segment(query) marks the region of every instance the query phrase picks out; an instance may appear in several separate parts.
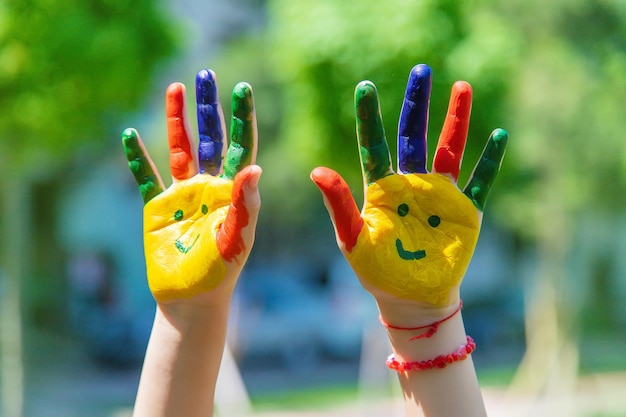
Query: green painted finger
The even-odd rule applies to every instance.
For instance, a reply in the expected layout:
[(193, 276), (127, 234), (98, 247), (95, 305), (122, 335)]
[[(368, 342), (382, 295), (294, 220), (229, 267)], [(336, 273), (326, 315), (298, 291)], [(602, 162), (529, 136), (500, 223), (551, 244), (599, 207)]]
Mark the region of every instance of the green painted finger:
[(376, 87), (371, 81), (363, 81), (357, 85), (355, 92), (355, 102), (357, 126), (357, 135), (363, 172), (367, 184), (371, 183), (394, 172), (391, 167), (391, 158), (385, 135), (384, 129)]
[(161, 193), (165, 188), (144, 146), (138, 133), (135, 129), (129, 128), (122, 133), (122, 143), (128, 162), (129, 167), (138, 184), (140, 193), (145, 204), (157, 195)]
[(232, 114), (230, 136), (230, 142), (225, 159), (224, 168), (224, 177), (232, 180), (244, 167), (253, 163), (256, 157), (257, 131), (256, 119), (252, 89), (249, 84), (241, 82), (234, 87), (232, 95)]
[(505, 153), (505, 149), (508, 141), (508, 133), (502, 129), (495, 129), (490, 136), (485, 147), (463, 192), (471, 199), (473, 203), (479, 210), (483, 211), (485, 206), (488, 195), (498, 173)]

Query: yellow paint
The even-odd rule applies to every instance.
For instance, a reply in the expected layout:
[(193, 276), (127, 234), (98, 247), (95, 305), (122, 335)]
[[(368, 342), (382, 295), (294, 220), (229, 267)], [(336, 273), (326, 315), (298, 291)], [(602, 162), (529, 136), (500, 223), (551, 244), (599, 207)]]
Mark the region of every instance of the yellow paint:
[[(170, 301), (174, 299), (188, 298), (217, 287), (225, 277), (226, 266), (218, 251), (216, 243), (216, 234), (225, 217), (231, 202), (232, 181), (205, 174), (201, 174), (174, 184), (146, 204), (144, 210), (144, 246), (147, 268), (148, 283), (155, 298), (159, 301)], [(184, 253), (177, 247), (176, 240), (189, 249)], [(177, 221), (174, 215), (180, 209), (183, 213), (182, 219)], [(206, 204), (205, 215), (201, 208)]]
[[(475, 248), (480, 228), (480, 221), (477, 209), (446, 175), (436, 174), (426, 174), (388, 175), (367, 187), (367, 200), (362, 213), (364, 225), (353, 250), (347, 254), (347, 259), (357, 274), (370, 285), (401, 298), (426, 302), (440, 307), (453, 302), (451, 290), (460, 284)], [(403, 248), (408, 251), (425, 250), (425, 258), (408, 260), (401, 258), (396, 247), (396, 239), (401, 239)], [(441, 217), (441, 223), (436, 227), (429, 226), (428, 219), (432, 214)], [(403, 217), (398, 214), (398, 206), (403, 203), (409, 205), (409, 214)]]

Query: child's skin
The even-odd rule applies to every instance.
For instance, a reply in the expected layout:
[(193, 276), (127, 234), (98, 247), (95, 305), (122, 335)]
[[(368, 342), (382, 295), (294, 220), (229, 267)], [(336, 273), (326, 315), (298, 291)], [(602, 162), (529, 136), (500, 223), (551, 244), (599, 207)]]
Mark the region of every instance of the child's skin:
[(129, 165), (138, 183), (144, 202), (144, 242), (149, 286), (157, 302), (155, 319), (145, 359), (133, 416), (206, 416), (212, 414), (216, 381), (224, 346), (230, 302), (236, 282), (253, 245), (260, 202), (258, 186), (262, 169), (255, 165), (257, 133), (253, 95), (249, 85), (240, 82), (233, 90), (233, 115), (229, 148), (224, 138), (224, 118), (219, 104), (215, 75), (212, 71), (204, 70), (198, 73), (196, 80), (199, 135), (199, 150), (196, 157), (184, 107), (184, 85), (177, 83), (170, 85), (166, 93), (166, 112), (173, 184), (166, 190), (135, 129), (126, 129), (122, 138)]
[[(486, 198), (501, 164), (507, 140), (507, 133), (499, 128), (494, 131), (463, 192), (456, 186), (468, 131), (472, 92), (470, 85), (462, 81), (454, 84), (447, 114), (435, 155), (432, 172), (427, 171), (427, 154), (426, 137), (431, 86), (431, 69), (425, 65), (417, 65), (410, 73), (399, 123), (398, 142), (399, 173), (393, 172), (375, 86), (369, 81), (360, 82), (355, 93), (358, 138), (365, 190), (365, 205), (360, 213), (345, 181), (336, 172), (324, 167), (316, 168), (310, 176), (320, 189), (334, 226), (339, 247), (363, 285), (376, 299), (382, 320), (397, 327), (413, 328), (427, 325), (451, 316), (460, 304), (459, 288), (477, 241)], [(440, 369), (399, 373), (408, 416), (417, 415), (421, 411), (428, 416), (482, 416), (485, 411), (471, 357)], [(396, 359), (404, 361), (423, 361), (454, 352), (467, 341), (461, 314), (456, 314), (440, 325), (434, 336), (412, 339), (408, 331), (390, 329), (388, 333)]]
[[(197, 74), (197, 108), (200, 143), (196, 157), (187, 125), (182, 84), (173, 84), (167, 89), (166, 104), (171, 170), (174, 183), (166, 190), (136, 131), (128, 128), (123, 135), (124, 148), (144, 201), (144, 238), (149, 286), (158, 304), (133, 416), (212, 416), (216, 380), (223, 351), (231, 296), (242, 268), (252, 248), (260, 201), (257, 185), (262, 171), (256, 164), (256, 122), (251, 88), (242, 82), (234, 88), (230, 146), (225, 153), (224, 121), (217, 97), (215, 74), (205, 69)], [(375, 297), (383, 321), (398, 327), (424, 326), (452, 315), (432, 336), (411, 340), (412, 331), (389, 329), (388, 333), (396, 359), (403, 361), (422, 361), (453, 352), (467, 341), (461, 314), (454, 314), (460, 303), (459, 287), (477, 241), (486, 198), (501, 164), (508, 135), (501, 129), (494, 131), (464, 191), (456, 186), (468, 129), (471, 104), (471, 86), (461, 81), (453, 86), (450, 104), (431, 172), (426, 169), (426, 131), (432, 72), (425, 64), (411, 70), (400, 121), (398, 138), (399, 174), (392, 169), (375, 86), (370, 82), (361, 82), (356, 89), (357, 132), (366, 193), (364, 208), (360, 213), (345, 181), (335, 171), (319, 166), (310, 175), (321, 191), (336, 232), (338, 245), (366, 289)], [(470, 356), (438, 370), (400, 372), (407, 415), (448, 416), (481, 416), (486, 414)]]

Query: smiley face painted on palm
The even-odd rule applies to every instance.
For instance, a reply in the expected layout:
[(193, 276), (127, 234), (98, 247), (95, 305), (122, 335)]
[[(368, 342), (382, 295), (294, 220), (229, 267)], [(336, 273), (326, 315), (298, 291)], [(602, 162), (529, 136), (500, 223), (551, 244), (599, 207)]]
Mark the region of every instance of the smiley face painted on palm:
[(446, 302), (452, 289), (460, 283), (471, 258), (478, 236), (480, 225), (477, 210), (468, 198), (446, 176), (439, 174), (415, 174), (405, 175), (391, 174), (368, 186), (366, 203), (361, 216), (364, 223), (355, 246), (346, 256), (356, 273), (371, 285), (390, 294), (403, 298), (416, 299), (438, 305)]
[(215, 288), (223, 282), (230, 263), (240, 268), (249, 253), (251, 242), (243, 242), (242, 229), (250, 223), (242, 188), (244, 183), (259, 175), (247, 168), (256, 158), (256, 122), (252, 92), (249, 85), (240, 82), (233, 90), (232, 105), (231, 139), (227, 150), (224, 145), (224, 119), (218, 98), (215, 74), (208, 70), (201, 70), (196, 77), (196, 90), (199, 139), (197, 158), (192, 151), (192, 140), (186, 122), (184, 85), (177, 83), (171, 84), (166, 93), (166, 110), (170, 156), (170, 168), (174, 183), (166, 189), (137, 132), (127, 128), (122, 137), (124, 149), (144, 201), (144, 246), (149, 287), (157, 301), (167, 302), (178, 299), (187, 299)]
[(232, 181), (207, 175), (197, 175), (189, 179), (177, 182), (146, 204), (144, 210), (144, 242), (146, 257), (147, 272), (150, 279), (149, 284), (152, 292), (162, 298), (169, 298), (167, 294), (185, 287), (192, 294), (209, 291), (219, 285), (226, 269), (226, 264), (218, 250), (216, 238), (230, 205), (233, 185)]
[(324, 167), (316, 168), (311, 176), (322, 192), (344, 255), (365, 286), (373, 293), (383, 293), (404, 299), (426, 302), (436, 306), (457, 305), (458, 289), (471, 258), (478, 237), (485, 201), (501, 164), (508, 136), (505, 131), (498, 129), (493, 132), (466, 187), (461, 191), (456, 185), (468, 130), (472, 88), (467, 83), (457, 82), (453, 87), (446, 120), (438, 143), (432, 172), (428, 172), (426, 135), (431, 84), (431, 69), (425, 65), (418, 65), (412, 69), (406, 91), (398, 131), (398, 174), (393, 171), (379, 106), (378, 94), (373, 83), (365, 81), (356, 86), (355, 97), (359, 150), (365, 186), (365, 205), (360, 213), (348, 186), (336, 172)]

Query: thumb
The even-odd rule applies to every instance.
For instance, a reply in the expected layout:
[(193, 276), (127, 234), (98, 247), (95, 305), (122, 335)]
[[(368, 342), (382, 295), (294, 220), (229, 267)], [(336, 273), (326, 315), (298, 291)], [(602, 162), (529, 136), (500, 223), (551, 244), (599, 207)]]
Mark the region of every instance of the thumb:
[(325, 167), (318, 167), (313, 170), (310, 177), (323, 194), (325, 205), (331, 218), (339, 245), (343, 245), (346, 251), (350, 252), (355, 245), (359, 234), (363, 226), (363, 221), (354, 199), (347, 184), (337, 172)]
[(235, 176), (232, 193), (232, 201), (227, 214), (216, 238), (219, 252), (225, 261), (231, 261), (243, 252), (246, 258), (254, 242), (256, 225), (261, 204), (258, 183), (263, 169), (256, 165), (249, 165), (243, 169)]

